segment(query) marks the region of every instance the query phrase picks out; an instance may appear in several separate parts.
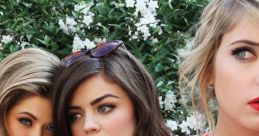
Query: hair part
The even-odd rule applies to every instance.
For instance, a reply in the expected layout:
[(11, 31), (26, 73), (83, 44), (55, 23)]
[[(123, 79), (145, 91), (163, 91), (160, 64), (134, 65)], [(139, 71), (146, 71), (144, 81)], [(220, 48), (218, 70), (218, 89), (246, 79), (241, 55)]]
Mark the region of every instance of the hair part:
[(7, 136), (7, 129), (6, 122), (7, 114), (10, 108), (11, 108), (18, 102), (27, 95), (36, 95), (48, 98), (50, 97), (50, 93), (49, 88), (51, 84), (51, 81), (54, 76), (55, 70), (57, 69), (60, 62), (58, 58), (52, 54), (40, 49), (34, 48), (27, 48), (29, 49), (24, 49), (11, 54), (4, 59), (0, 63), (0, 95), (0, 135)]

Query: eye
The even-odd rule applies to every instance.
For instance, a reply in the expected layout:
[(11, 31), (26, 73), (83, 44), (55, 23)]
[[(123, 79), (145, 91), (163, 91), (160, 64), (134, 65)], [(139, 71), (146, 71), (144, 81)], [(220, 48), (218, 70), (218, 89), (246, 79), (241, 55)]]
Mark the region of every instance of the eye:
[(32, 126), (32, 120), (28, 118), (19, 118), (18, 121), (22, 124), (28, 126)]
[(51, 133), (53, 133), (55, 128), (54, 124), (50, 124), (46, 126), (46, 130)]
[(114, 105), (108, 104), (104, 104), (99, 106), (98, 107), (98, 112), (103, 113), (107, 113), (112, 111), (115, 107)]
[(70, 113), (69, 118), (70, 122), (74, 122), (83, 116), (80, 115), (82, 114), (76, 113)]
[(240, 47), (242, 48), (237, 48), (232, 51), (232, 55), (234, 55), (237, 59), (242, 60), (243, 60), (247, 61), (252, 60), (256, 58), (256, 56), (253, 49), (252, 49), (248, 47)]

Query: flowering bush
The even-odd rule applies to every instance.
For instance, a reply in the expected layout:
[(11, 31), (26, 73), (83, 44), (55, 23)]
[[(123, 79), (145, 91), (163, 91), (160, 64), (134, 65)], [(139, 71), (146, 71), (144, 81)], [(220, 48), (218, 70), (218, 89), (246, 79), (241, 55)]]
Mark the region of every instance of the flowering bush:
[(156, 81), (160, 96), (159, 98), (162, 112), (166, 120), (167, 125), (175, 135), (194, 135), (198, 125), (205, 129), (204, 116), (200, 114), (197, 115), (198, 121), (194, 118), (194, 113), (189, 109), (184, 107), (182, 103), (188, 104), (190, 101), (189, 95), (181, 101), (179, 90), (177, 86), (177, 71), (179, 63), (178, 51), (193, 36), (187, 33), (197, 20), (203, 7), (207, 2), (207, 0), (129, 0), (122, 1), (120, 0), (101, 0), (97, 1), (85, 0), (29, 0), (25, 1), (19, 0), (0, 0), (0, 59), (17, 50), (35, 46), (43, 48), (61, 57), (73, 51), (79, 50), (82, 48), (92, 48), (97, 44), (106, 41), (118, 39), (123, 40), (127, 49), (133, 53), (149, 70)]

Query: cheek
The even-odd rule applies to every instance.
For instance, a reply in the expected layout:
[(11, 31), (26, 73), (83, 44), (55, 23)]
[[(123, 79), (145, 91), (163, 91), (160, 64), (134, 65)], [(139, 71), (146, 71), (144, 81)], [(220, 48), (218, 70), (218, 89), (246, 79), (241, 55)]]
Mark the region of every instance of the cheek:
[(11, 121), (8, 121), (7, 130), (8, 128), (7, 132), (8, 130), (8, 135), (11, 136), (24, 136), (28, 135), (28, 129), (27, 129), (18, 123), (17, 121), (13, 120), (14, 121), (9, 122)]
[(84, 126), (84, 120), (82, 119), (79, 120), (71, 124), (71, 128), (72, 132), (73, 135), (78, 136), (84, 135), (83, 124)]
[[(128, 109), (121, 109), (116, 111), (111, 115), (108, 116), (103, 119), (103, 127), (106, 127), (106, 131), (107, 130), (115, 132), (119, 132), (127, 130), (131, 131), (135, 131), (136, 121), (134, 112)], [(112, 124), (114, 125), (111, 125)]]
[(231, 104), (234, 105), (235, 103), (235, 101), (240, 103), (240, 98), (238, 97), (242, 96), (245, 92), (246, 85), (244, 84), (246, 79), (245, 75), (241, 76), (244, 70), (241, 69), (236, 65), (227, 60), (225, 61), (221, 59), (221, 61), (220, 62), (216, 62), (215, 73), (215, 90), (216, 96), (220, 106), (225, 105), (226, 107), (231, 99)]

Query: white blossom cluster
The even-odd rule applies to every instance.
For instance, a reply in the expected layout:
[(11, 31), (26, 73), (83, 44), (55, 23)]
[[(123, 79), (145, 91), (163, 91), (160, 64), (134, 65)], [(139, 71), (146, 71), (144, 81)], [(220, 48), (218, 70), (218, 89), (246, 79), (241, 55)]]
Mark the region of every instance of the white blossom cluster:
[[(59, 19), (58, 25), (59, 24), (61, 30), (68, 35), (73, 35), (76, 31), (77, 25), (79, 28), (82, 27), (90, 28), (90, 26), (93, 21), (94, 13), (91, 12), (90, 9), (93, 5), (93, 2), (85, 3), (86, 2), (82, 2), (77, 4), (74, 6), (74, 11), (79, 13), (82, 15), (78, 17), (80, 18), (69, 17), (71, 16), (66, 15), (66, 18), (64, 23), (63, 19)], [(80, 26), (79, 24), (80, 22)]]
[(192, 130), (193, 131), (200, 130), (201, 132), (205, 132), (206, 131), (205, 128), (206, 123), (205, 118), (205, 116), (199, 113), (195, 113), (197, 114), (193, 114), (187, 117), (185, 121), (184, 119), (181, 123), (179, 123), (176, 121), (169, 119), (170, 120), (166, 120), (166, 126), (172, 131), (178, 130), (180, 127), (181, 132), (187, 134), (185, 135), (190, 135)]
[[(162, 34), (162, 30), (158, 24), (160, 20), (156, 18), (157, 14), (157, 9), (159, 8), (157, 0), (125, 0), (125, 4), (112, 2), (111, 5), (115, 5), (117, 7), (125, 6), (128, 8), (135, 8), (135, 12), (134, 13), (137, 18), (131, 18), (130, 20), (134, 23), (134, 27), (136, 27), (136, 31), (132, 32), (130, 27), (128, 27), (129, 31), (128, 32), (129, 36), (131, 36), (130, 40), (135, 39), (139, 40), (141, 34), (141, 36), (145, 41), (149, 38), (151, 39), (152, 43), (157, 43), (158, 39), (151, 35), (150, 27), (151, 28), (159, 28), (159, 35)], [(82, 15), (77, 18), (66, 15), (66, 19), (59, 19), (58, 23), (60, 27), (60, 28), (65, 34), (73, 36), (77, 35), (76, 32), (81, 30), (79, 29), (84, 28), (90, 29), (94, 19), (95, 15), (94, 13), (90, 11), (90, 8), (94, 5), (93, 2), (79, 2), (81, 3), (77, 3), (74, 7), (74, 12), (80, 13), (80, 15)], [(76, 45), (80, 43), (85, 43), (84, 41), (77, 36), (78, 37), (74, 37), (74, 40), (78, 40), (73, 42), (73, 51), (76, 51), (80, 49), (80, 47), (84, 47), (86, 45)], [(97, 23), (96, 26), (103, 26), (99, 23)], [(79, 38), (82, 42), (78, 42)], [(89, 41), (92, 43), (94, 42)], [(84, 30), (81, 31), (84, 32)]]
[(190, 116), (185, 119), (187, 120), (182, 121), (182, 122), (179, 126), (181, 130), (181, 132), (186, 134), (189, 135), (191, 134), (191, 130), (195, 130), (193, 131), (200, 130), (202, 132), (206, 131), (205, 130), (206, 121), (205, 120), (205, 116), (200, 113), (197, 113), (193, 114)]
[[(159, 8), (157, 0), (126, 0), (125, 3), (126, 7), (129, 8), (135, 8), (135, 13), (134, 11), (135, 16), (139, 16), (140, 15), (139, 21), (135, 23), (135, 28), (136, 26), (137, 30), (132, 36), (131, 39), (138, 39), (139, 37), (139, 33), (143, 34), (142, 35), (142, 38), (145, 40), (150, 37), (154, 39), (154, 37), (151, 37), (150, 27), (151, 28), (157, 28), (160, 21), (160, 20), (156, 18), (157, 14), (157, 11), (155, 11)], [(157, 39), (155, 38), (156, 39), (152, 41), (155, 43), (157, 42)], [(160, 30), (159, 34), (162, 34), (162, 30), (160, 29), (158, 30)], [(129, 30), (129, 35), (131, 35), (131, 30)]]
[(162, 96), (159, 97), (160, 107), (165, 110), (168, 111), (173, 111), (175, 107), (175, 103), (177, 103), (177, 99), (175, 94), (171, 91), (168, 91), (165, 96), (164, 100), (163, 101)]
[[(23, 37), (22, 35), (20, 38), (20, 42), (18, 39), (18, 41), (14, 39), (14, 36), (10, 35), (3, 35), (1, 36), (0, 34), (0, 51), (4, 49), (3, 45), (13, 42), (14, 42), (22, 47), (20, 48), (23, 49), (24, 49), (26, 45), (33, 45), (23, 40), (24, 35)], [(26, 36), (30, 41), (30, 36), (28, 35)]]
[(81, 40), (77, 35), (74, 37), (73, 44), (73, 50), (71, 51), (75, 52), (78, 51), (82, 49), (91, 49), (95, 47), (95, 44), (92, 42), (87, 38), (85, 40)]
[[(76, 30), (82, 28), (88, 28), (88, 30), (91, 26), (91, 23), (93, 23), (94, 13), (90, 11), (90, 9), (93, 5), (93, 2), (85, 3), (86, 2), (81, 2), (75, 5), (74, 6), (74, 11), (79, 13), (82, 15), (78, 17), (80, 18), (69, 17), (67, 14), (66, 17), (65, 22), (61, 19), (60, 18), (58, 23), (60, 27), (60, 28), (65, 34), (70, 35), (75, 35), (74, 38), (73, 43), (73, 47), (72, 51), (74, 52), (82, 49), (83, 48), (90, 49), (94, 47), (95, 47), (95, 43), (87, 38), (86, 37), (83, 41), (76, 33)], [(101, 41), (103, 40), (98, 40)]]

